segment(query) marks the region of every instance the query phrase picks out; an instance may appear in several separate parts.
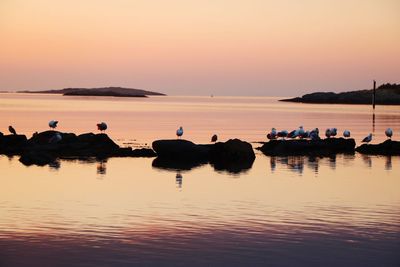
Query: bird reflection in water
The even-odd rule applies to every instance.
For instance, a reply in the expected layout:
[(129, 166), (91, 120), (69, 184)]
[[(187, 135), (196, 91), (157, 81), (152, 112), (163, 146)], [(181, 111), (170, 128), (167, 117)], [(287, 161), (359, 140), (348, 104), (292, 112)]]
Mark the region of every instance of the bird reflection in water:
[[(332, 155), (328, 157), (318, 156), (270, 156), (270, 164), (271, 172), (275, 172), (279, 167), (279, 165), (285, 166), (283, 167), (288, 170), (302, 175), (306, 166), (316, 174), (318, 174), (321, 164), (327, 166), (328, 166), (332, 169), (336, 169), (337, 159), (337, 155)], [(354, 155), (351, 156), (343, 155), (343, 159), (351, 160), (354, 159)]]
[(107, 169), (107, 160), (101, 160), (97, 162), (97, 174), (102, 177), (102, 176), (106, 175)]
[(177, 188), (181, 189), (182, 187), (183, 177), (180, 171), (178, 170), (176, 174), (176, 184)]
[(54, 161), (50, 163), (49, 164), (49, 169), (52, 171), (58, 171), (60, 169), (61, 165), (61, 164), (59, 160), (55, 160), (57, 161)]
[(385, 170), (392, 170), (392, 158), (391, 156), (387, 156), (386, 158), (385, 165)]
[(361, 155), (363, 161), (368, 167), (369, 168), (373, 167), (372, 166), (372, 161), (371, 156), (363, 154), (362, 153), (362, 157)]
[(274, 172), (276, 168), (276, 163), (277, 165), (276, 160), (277, 162), (276, 158), (277, 157), (271, 156), (270, 159), (270, 166), (272, 174)]
[(302, 174), (304, 167), (304, 157), (302, 156), (293, 156), (279, 157), (271, 156), (270, 161), (271, 172), (275, 171), (278, 164), (286, 166), (286, 168), (297, 173)]

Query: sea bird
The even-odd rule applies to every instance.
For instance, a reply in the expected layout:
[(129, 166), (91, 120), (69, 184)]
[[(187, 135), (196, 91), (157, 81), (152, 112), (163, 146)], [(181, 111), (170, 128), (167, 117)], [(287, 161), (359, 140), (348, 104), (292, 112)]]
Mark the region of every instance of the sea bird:
[(298, 135), (298, 131), (296, 130), (292, 130), (294, 131), (289, 132), (287, 137), (292, 138), (296, 138)]
[(102, 132), (106, 130), (107, 128), (107, 124), (103, 122), (99, 123), (97, 125), (98, 130)]
[(362, 140), (362, 143), (369, 143), (372, 139), (372, 133), (369, 134), (369, 135)]
[(54, 120), (51, 120), (48, 124), (50, 128), (55, 129), (57, 127), (58, 121)]
[(310, 132), (309, 137), (311, 140), (318, 140), (320, 139), (319, 134), (319, 130), (320, 129), (316, 128), (314, 129)]
[(328, 138), (332, 137), (331, 136), (331, 129), (329, 128), (327, 128), (325, 132), (325, 136)]
[(391, 128), (387, 128), (385, 131), (386, 136), (387, 136), (390, 140), (393, 134), (393, 132)]
[(298, 126), (300, 127), (296, 130), (291, 131), (288, 135), (289, 138), (293, 138), (293, 139), (297, 137), (301, 137), (305, 132), (303, 128), (303, 126)]
[(288, 136), (288, 131), (287, 130), (284, 130), (277, 132), (277, 137), (281, 137), (283, 139)]
[(267, 134), (267, 138), (271, 140), (274, 139), (278, 138), (277, 137), (277, 132), (275, 128), (272, 128), (270, 133)]
[(343, 135), (345, 138), (349, 138), (350, 136), (350, 131), (348, 130), (344, 130)]
[(331, 136), (334, 137), (337, 135), (337, 130), (338, 129), (334, 128), (329, 129), (331, 130)]
[(299, 126), (299, 127), (297, 131), (297, 136), (299, 136), (300, 138), (304, 138), (303, 137), (305, 134), (306, 133), (304, 129), (303, 130), (303, 126)]
[(17, 134), (15, 129), (11, 126), (10, 125), (8, 129), (11, 134), (16, 135)]
[(216, 142), (218, 138), (216, 134), (214, 134), (211, 139), (211, 142)]
[(183, 129), (181, 125), (178, 130), (177, 128), (176, 134), (179, 139), (183, 134)]

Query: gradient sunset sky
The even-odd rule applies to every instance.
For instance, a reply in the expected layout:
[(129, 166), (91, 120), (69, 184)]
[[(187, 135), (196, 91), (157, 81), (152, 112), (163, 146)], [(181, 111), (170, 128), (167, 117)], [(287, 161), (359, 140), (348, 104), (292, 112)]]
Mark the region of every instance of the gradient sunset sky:
[(120, 86), (153, 90), (173, 95), (256, 95), (279, 96), (298, 95), (313, 91), (342, 91), (372, 87), (372, 79), (376, 79), (379, 84), (385, 82), (400, 82), (400, 0), (303, 0), (285, 0), (281, 1), (257, 0), (242, 1), (228, 0), (199, 1), (181, 0), (149, 1), (141, 0), (84, 0), (0, 0), (0, 90), (45, 89), (57, 89), (67, 87), (87, 87)]

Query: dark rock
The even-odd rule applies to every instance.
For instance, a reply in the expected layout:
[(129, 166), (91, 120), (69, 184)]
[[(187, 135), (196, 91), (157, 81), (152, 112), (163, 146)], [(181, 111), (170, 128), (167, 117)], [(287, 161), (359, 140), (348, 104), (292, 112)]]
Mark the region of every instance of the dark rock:
[(210, 150), (210, 145), (197, 145), (192, 142), (186, 140), (178, 139), (172, 140), (159, 140), (152, 142), (152, 146), (157, 155), (162, 158), (181, 159), (202, 159), (207, 158)]
[(272, 140), (266, 143), (262, 146), (256, 149), (263, 151), (262, 152), (267, 155), (279, 155), (283, 156), (290, 155), (327, 155), (339, 153), (347, 153), (354, 152), (355, 144), (355, 140), (351, 138), (350, 139), (338, 138), (326, 138), (328, 139), (312, 140), (299, 139), (287, 140)]
[(214, 144), (198, 145), (186, 140), (158, 140), (153, 142), (153, 148), (159, 157), (153, 161), (153, 166), (166, 169), (180, 170), (184, 170), (193, 168), (209, 162), (218, 170), (225, 170), (237, 173), (243, 170), (251, 168), (252, 165), (255, 159), (255, 155), (251, 144), (238, 139), (234, 139), (226, 142), (219, 142)]
[(77, 136), (72, 133), (65, 133), (52, 130), (34, 134), (28, 141), (24, 135), (14, 135), (0, 136), (0, 154), (21, 155), (20, 161), (26, 165), (33, 165), (31, 164), (41, 165), (48, 164), (55, 161), (58, 158), (86, 158), (93, 157), (99, 159), (103, 159), (116, 156), (121, 157), (152, 157), (156, 156), (155, 152), (150, 149), (143, 149), (121, 148), (104, 133), (98, 134), (88, 133)]
[(24, 150), (27, 143), (27, 139), (25, 135), (20, 135), (16, 134), (18, 135), (5, 135), (1, 136), (0, 141), (0, 153), (9, 154), (17, 154), (23, 151)]
[(363, 154), (382, 155), (400, 155), (400, 142), (398, 141), (393, 141), (389, 139), (379, 144), (364, 144), (356, 148), (356, 151)]
[(157, 155), (155, 151), (151, 149), (146, 148), (143, 148), (139, 149), (133, 149), (131, 153), (130, 154), (131, 157), (156, 157)]
[(154, 150), (148, 148), (134, 149), (130, 148), (132, 147), (128, 147), (124, 148), (119, 148), (117, 154), (116, 152), (116, 156), (125, 157), (156, 157), (157, 155), (154, 151)]
[(79, 141), (77, 137), (74, 133), (64, 133), (52, 130), (34, 134), (28, 141), (28, 144), (32, 146), (38, 146), (50, 144), (52, 139), (57, 133), (61, 135), (62, 139), (59, 143), (60, 144), (68, 144), (75, 143)]
[(240, 172), (243, 170), (251, 168), (253, 163), (255, 159), (255, 155), (252, 147), (250, 143), (242, 141), (238, 139), (231, 139), (224, 143), (219, 142), (212, 146), (210, 152), (210, 163), (218, 170), (225, 170), (236, 173)]

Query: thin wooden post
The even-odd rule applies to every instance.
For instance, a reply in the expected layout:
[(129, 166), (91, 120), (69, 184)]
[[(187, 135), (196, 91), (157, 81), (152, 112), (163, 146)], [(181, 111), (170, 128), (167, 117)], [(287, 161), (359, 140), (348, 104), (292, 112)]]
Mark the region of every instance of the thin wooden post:
[(375, 109), (376, 94), (376, 82), (377, 81), (373, 80), (373, 94), (372, 101), (373, 109)]

